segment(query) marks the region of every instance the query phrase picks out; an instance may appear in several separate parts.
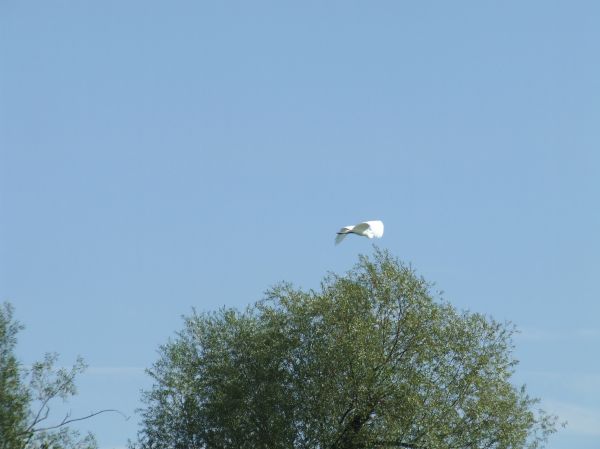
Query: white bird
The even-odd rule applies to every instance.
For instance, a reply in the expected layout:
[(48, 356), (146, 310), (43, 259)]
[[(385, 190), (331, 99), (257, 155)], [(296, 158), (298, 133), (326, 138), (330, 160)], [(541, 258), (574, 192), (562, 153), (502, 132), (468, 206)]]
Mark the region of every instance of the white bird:
[(347, 235), (352, 233), (360, 236), (364, 236), (370, 239), (375, 238), (382, 238), (384, 231), (384, 225), (382, 221), (376, 220), (374, 221), (367, 221), (354, 225), (346, 226), (340, 229), (340, 230), (337, 234), (335, 241), (336, 245), (340, 243), (345, 237)]

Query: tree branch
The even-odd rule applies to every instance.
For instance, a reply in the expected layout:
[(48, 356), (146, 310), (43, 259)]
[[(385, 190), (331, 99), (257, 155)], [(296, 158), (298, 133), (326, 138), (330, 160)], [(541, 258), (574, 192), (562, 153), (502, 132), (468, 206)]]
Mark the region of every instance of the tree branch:
[(409, 443), (404, 443), (400, 441), (377, 441), (373, 443), (373, 444), (377, 446), (389, 446), (398, 448), (409, 449), (426, 449), (425, 447)]
[(111, 412), (119, 414), (125, 418), (125, 420), (129, 420), (130, 417), (127, 416), (120, 411), (115, 409), (104, 409), (79, 418), (67, 419), (71, 414), (67, 414), (63, 420), (57, 425), (40, 428), (29, 428), (25, 431), (18, 435), (25, 435), (31, 433), (31, 434), (45, 431), (57, 429), (71, 423), (88, 419), (103, 413)]

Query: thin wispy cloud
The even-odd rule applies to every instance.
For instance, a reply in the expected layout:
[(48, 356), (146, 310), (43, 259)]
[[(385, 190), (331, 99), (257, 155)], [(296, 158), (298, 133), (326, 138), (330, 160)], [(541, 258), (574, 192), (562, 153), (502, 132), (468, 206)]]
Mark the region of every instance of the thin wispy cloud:
[(544, 406), (550, 411), (557, 414), (561, 421), (567, 421), (566, 427), (563, 431), (586, 436), (600, 436), (600, 410), (593, 408), (560, 401), (553, 401), (544, 401)]
[(145, 367), (129, 366), (89, 366), (86, 371), (87, 374), (96, 375), (113, 375), (120, 376), (127, 375), (132, 376), (145, 375)]
[(585, 328), (565, 330), (537, 328), (530, 328), (526, 327), (520, 329), (519, 333), (516, 334), (515, 338), (522, 341), (541, 342), (575, 341), (593, 341), (600, 340), (600, 328)]
[(582, 338), (591, 339), (600, 339), (600, 329), (596, 328), (584, 328), (576, 330), (576, 334), (577, 336)]
[(521, 377), (536, 385), (544, 385), (556, 391), (562, 391), (572, 393), (583, 397), (600, 396), (600, 374), (595, 372), (573, 372), (543, 371), (524, 371), (520, 373)]

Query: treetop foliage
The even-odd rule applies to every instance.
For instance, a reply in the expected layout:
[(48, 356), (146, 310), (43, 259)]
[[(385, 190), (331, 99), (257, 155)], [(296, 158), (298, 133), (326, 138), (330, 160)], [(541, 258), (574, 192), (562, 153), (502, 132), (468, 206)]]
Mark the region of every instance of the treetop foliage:
[(516, 388), (510, 381), (517, 362), (512, 355), (514, 327), (476, 313), (457, 311), (452, 305), (433, 295), (431, 285), (386, 251), (376, 249), (372, 258), (361, 256), (357, 265), (345, 275), (327, 274), (319, 291), (302, 291), (285, 282), (270, 289), (262, 300), (243, 311), (225, 308), (213, 313), (192, 313), (175, 339), (160, 347), (160, 358), (149, 371), (155, 383), (144, 395), (143, 422), (136, 447), (147, 449), (236, 448), (309, 448), (313, 449), (374, 448), (437, 449), (465, 448), (490, 449), (537, 448), (555, 431), (555, 418), (535, 409), (537, 400), (528, 396), (524, 387)]

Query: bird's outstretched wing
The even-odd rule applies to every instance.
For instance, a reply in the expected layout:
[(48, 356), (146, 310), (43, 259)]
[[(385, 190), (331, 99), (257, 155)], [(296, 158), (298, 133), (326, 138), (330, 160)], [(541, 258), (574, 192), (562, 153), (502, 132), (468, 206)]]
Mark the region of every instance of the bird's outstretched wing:
[(344, 227), (339, 230), (336, 237), (335, 242), (336, 245), (340, 243), (345, 237), (348, 234), (352, 232), (355, 227), (355, 226), (350, 225)]
[(363, 222), (358, 224), (353, 228), (353, 232), (360, 235), (368, 235), (368, 231), (370, 227), (370, 226), (369, 222)]
[(347, 233), (341, 233), (341, 232), (337, 234), (335, 240), (335, 244), (337, 245), (346, 237)]

